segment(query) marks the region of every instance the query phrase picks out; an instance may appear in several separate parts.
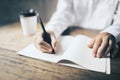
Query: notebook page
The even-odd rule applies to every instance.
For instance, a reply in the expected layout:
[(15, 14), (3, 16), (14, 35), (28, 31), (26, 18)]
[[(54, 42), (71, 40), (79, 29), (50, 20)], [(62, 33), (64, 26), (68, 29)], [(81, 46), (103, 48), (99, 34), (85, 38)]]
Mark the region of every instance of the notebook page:
[(53, 54), (42, 53), (42, 52), (37, 50), (34, 45), (33, 43), (31, 44), (22, 50), (17, 53), (20, 55), (21, 55), (29, 57), (43, 60), (47, 61), (54, 62), (56, 63), (59, 59), (61, 55), (59, 54), (55, 55)]
[(87, 69), (88, 69), (101, 72), (105, 72), (106, 70), (106, 65), (105, 67), (106, 63), (106, 59), (104, 58), (99, 58), (101, 59), (95, 58), (92, 56), (92, 50), (87, 47), (89, 46), (87, 46), (91, 39), (87, 37), (80, 35), (81, 36), (77, 36), (74, 40), (73, 42), (65, 52), (63, 56), (62, 55), (62, 59), (64, 59), (72, 61), (75, 63), (84, 67)]
[[(63, 55), (64, 51), (68, 49), (68, 46), (69, 48), (72, 43), (73, 45), (72, 41), (73, 43), (73, 37), (69, 36), (63, 36), (65, 37), (60, 37), (59, 40), (60, 41), (59, 44), (59, 49), (58, 53), (54, 54), (56, 55), (52, 54), (43, 53), (39, 51), (35, 48), (33, 44), (30, 44), (29, 46), (18, 52), (18, 54), (29, 57), (38, 59), (48, 61), (57, 63), (61, 58), (62, 60), (61, 56)], [(81, 66), (76, 65), (72, 64), (68, 64), (64, 63), (66, 64), (63, 63), (62, 65), (71, 66), (72, 67), (81, 68)], [(78, 56), (80, 55), (75, 54)], [(92, 69), (95, 71), (97, 70)], [(64, 55), (63, 58), (64, 60)], [(67, 60), (67, 55), (66, 58)], [(73, 54), (72, 56), (74, 56)], [(89, 69), (88, 67), (87, 69)], [(108, 66), (109, 68), (109, 65)]]
[(29, 57), (43, 60), (51, 62), (55, 62), (55, 63), (59, 61), (61, 57), (64, 52), (68, 47), (73, 39), (73, 37), (71, 36), (67, 36), (63, 37), (60, 37), (59, 40), (59, 44), (58, 49), (59, 49), (57, 53), (56, 54), (52, 54), (44, 53), (35, 48), (34, 44), (33, 43), (28, 46), (22, 50), (17, 53), (20, 55), (21, 55)]

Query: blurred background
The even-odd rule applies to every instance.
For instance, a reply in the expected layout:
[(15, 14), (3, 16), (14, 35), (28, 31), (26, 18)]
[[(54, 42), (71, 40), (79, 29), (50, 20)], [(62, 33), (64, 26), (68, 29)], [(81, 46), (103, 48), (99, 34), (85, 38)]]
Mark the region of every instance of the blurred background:
[(19, 22), (19, 13), (23, 10), (31, 9), (31, 8), (37, 11), (44, 21), (44, 22), (48, 22), (50, 18), (56, 9), (57, 1), (58, 0), (0, 0), (0, 26), (1, 26), (17, 22)]

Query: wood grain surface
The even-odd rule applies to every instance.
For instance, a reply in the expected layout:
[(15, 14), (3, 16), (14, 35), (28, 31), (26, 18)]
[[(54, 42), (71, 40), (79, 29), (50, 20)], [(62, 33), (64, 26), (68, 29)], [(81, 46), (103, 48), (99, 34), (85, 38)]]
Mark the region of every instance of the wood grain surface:
[[(17, 51), (21, 50), (22, 49), (32, 42), (32, 36), (25, 36), (22, 34), (22, 30), (20, 25), (19, 23), (15, 23), (15, 24), (6, 25), (6, 26), (0, 28), (0, 80), (120, 80), (120, 59), (119, 57), (115, 59), (111, 59), (111, 71), (112, 71), (111, 75), (107, 75), (103, 73), (96, 72), (87, 70), (73, 68), (64, 66), (57, 64), (44, 61), (30, 58), (18, 55), (17, 56)], [(83, 34), (91, 36), (89, 37), (93, 37), (98, 33), (95, 31), (96, 32), (89, 30), (90, 31), (82, 29), (78, 29), (74, 32), (70, 34), (74, 36), (77, 34)]]

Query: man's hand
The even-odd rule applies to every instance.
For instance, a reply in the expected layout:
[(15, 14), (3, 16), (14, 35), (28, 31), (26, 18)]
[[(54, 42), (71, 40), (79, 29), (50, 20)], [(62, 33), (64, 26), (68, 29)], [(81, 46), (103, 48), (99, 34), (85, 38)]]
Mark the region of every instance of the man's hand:
[[(42, 35), (44, 34), (39, 32), (35, 34), (33, 38), (33, 42), (36, 48), (42, 51), (42, 52), (51, 53), (52, 52), (52, 48), (51, 48), (50, 44), (49, 44), (43, 40), (43, 39)], [(52, 45), (54, 49), (55, 52), (57, 52), (57, 41), (55, 36), (53, 32), (51, 31), (47, 31), (50, 35), (52, 41)]]
[(93, 49), (93, 56), (99, 58), (100, 58), (107, 55), (110, 51), (111, 53), (112, 51), (111, 56), (114, 57), (118, 51), (118, 48), (115, 42), (115, 39), (113, 35), (109, 33), (105, 32), (99, 34), (89, 43), (88, 47)]

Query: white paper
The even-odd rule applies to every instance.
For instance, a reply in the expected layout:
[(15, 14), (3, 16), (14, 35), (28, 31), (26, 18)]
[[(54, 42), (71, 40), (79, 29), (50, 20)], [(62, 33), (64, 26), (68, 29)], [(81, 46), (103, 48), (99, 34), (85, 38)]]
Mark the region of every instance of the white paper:
[[(110, 59), (108, 58), (94, 58), (92, 55), (92, 51), (87, 46), (89, 42), (91, 39), (87, 37), (81, 35), (79, 36), (78, 36), (74, 38), (70, 36), (61, 37), (59, 40), (59, 47), (58, 54), (57, 52), (54, 56), (54, 54), (51, 54), (43, 53), (39, 51), (35, 48), (33, 44), (31, 44), (27, 47), (19, 52), (18, 53), (18, 54), (30, 57), (39, 59), (51, 62), (58, 63), (64, 65), (73, 67), (86, 69), (95, 71), (102, 72), (110, 73)], [(74, 62), (75, 64), (64, 63), (60, 63), (61, 60), (68, 60)], [(106, 66), (107, 64), (107, 68)]]
[(87, 46), (91, 39), (87, 37), (83, 36), (77, 36), (66, 51), (65, 52), (61, 58), (61, 60), (64, 59), (69, 60), (77, 64), (82, 66), (87, 69), (96, 71), (105, 72), (106, 70), (106, 59), (104, 58), (99, 58), (101, 59), (95, 58), (92, 56), (92, 50)]

